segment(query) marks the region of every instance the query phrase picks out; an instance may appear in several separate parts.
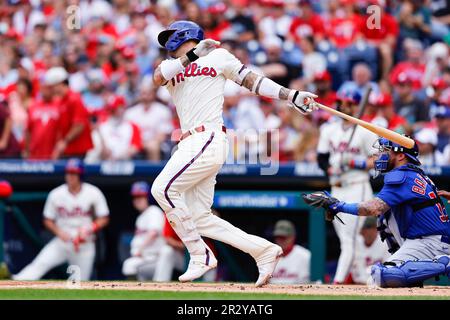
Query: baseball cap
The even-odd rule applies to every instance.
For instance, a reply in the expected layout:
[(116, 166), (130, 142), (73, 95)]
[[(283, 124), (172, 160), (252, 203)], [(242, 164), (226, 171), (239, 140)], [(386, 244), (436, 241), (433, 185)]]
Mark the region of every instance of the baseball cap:
[(279, 220), (276, 224), (274, 228), (273, 235), (274, 237), (281, 236), (292, 236), (296, 234), (296, 232), (295, 227), (293, 223), (287, 220)]
[(411, 83), (411, 80), (407, 73), (403, 72), (400, 72), (395, 79), (395, 84), (402, 84)]
[(446, 82), (445, 81), (442, 77), (434, 78), (431, 84), (434, 89), (444, 89), (448, 87)]
[(106, 108), (109, 111), (114, 111), (118, 109), (126, 106), (126, 102), (124, 97), (122, 96), (112, 96), (107, 99)]
[(364, 222), (362, 228), (362, 229), (366, 229), (375, 228), (377, 227), (377, 218), (375, 217), (367, 217)]
[(65, 167), (65, 172), (68, 173), (73, 173), (81, 175), (84, 173), (84, 166), (82, 160), (76, 158), (72, 158), (68, 160), (67, 161)]
[(325, 71), (318, 72), (314, 74), (314, 81), (331, 81), (331, 75), (327, 70), (323, 70)]
[(223, 2), (219, 2), (219, 3), (214, 4), (208, 7), (207, 10), (209, 13), (214, 14), (222, 14), (226, 12), (227, 8), (227, 7)]
[(68, 79), (68, 74), (66, 70), (62, 67), (55, 67), (51, 68), (45, 73), (44, 78), (44, 84), (49, 85), (53, 85), (58, 84)]
[(148, 196), (150, 192), (150, 187), (148, 183), (144, 181), (140, 181), (133, 183), (133, 184), (130, 192), (131, 196), (135, 197), (144, 196)]
[(376, 105), (382, 107), (392, 106), (393, 102), (392, 96), (390, 94), (386, 93), (383, 93), (379, 94), (376, 100)]
[(437, 118), (450, 118), (450, 107), (442, 105), (437, 107), (436, 107), (433, 112), (434, 117)]

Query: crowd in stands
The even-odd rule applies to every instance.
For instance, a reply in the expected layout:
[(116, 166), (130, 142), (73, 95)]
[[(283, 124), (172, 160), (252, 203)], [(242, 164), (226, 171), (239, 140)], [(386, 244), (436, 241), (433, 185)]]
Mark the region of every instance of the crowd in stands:
[[(284, 86), (317, 93), (319, 102), (333, 107), (341, 92), (356, 91), (362, 96), (369, 85), (373, 88), (363, 119), (412, 136), (418, 141), (424, 164), (450, 166), (450, 9), (448, 1), (430, 0), (206, 0), (0, 0), (0, 158), (53, 159), (80, 157), (89, 162), (109, 160), (146, 159), (156, 161), (167, 159), (175, 143), (173, 133), (179, 127), (175, 108), (165, 88), (155, 88), (151, 82), (153, 70), (167, 54), (157, 43), (157, 35), (173, 21), (179, 19), (193, 20), (204, 28), (206, 37), (218, 40), (251, 69), (261, 73)], [(224, 121), (228, 129), (263, 131), (278, 130), (277, 156), (280, 161), (316, 161), (316, 148), (320, 126), (327, 121), (335, 121), (326, 112), (318, 111), (307, 117), (300, 115), (279, 101), (257, 97), (231, 82), (225, 86)]]

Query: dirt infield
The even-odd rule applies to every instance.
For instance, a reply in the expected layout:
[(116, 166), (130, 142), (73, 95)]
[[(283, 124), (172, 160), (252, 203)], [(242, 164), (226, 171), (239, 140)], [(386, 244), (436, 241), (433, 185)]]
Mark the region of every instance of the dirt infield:
[(342, 285), (268, 285), (262, 288), (255, 288), (253, 284), (244, 283), (190, 283), (186, 284), (174, 282), (169, 283), (131, 282), (82, 282), (79, 288), (67, 282), (55, 281), (41, 281), (33, 282), (11, 281), (0, 281), (0, 289), (65, 289), (69, 288), (80, 289), (119, 290), (131, 290), (185, 292), (228, 292), (251, 293), (261, 293), (299, 295), (305, 295), (368, 296), (431, 296), (450, 297), (450, 287), (434, 286), (427, 286), (423, 288), (409, 288), (387, 289), (364, 286)]

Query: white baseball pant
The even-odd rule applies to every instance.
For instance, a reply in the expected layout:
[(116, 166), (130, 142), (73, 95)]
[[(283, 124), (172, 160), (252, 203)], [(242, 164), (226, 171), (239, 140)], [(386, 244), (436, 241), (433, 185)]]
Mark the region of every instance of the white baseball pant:
[[(338, 215), (345, 224), (345, 225), (336, 219), (333, 220), (333, 225), (340, 241), (340, 248), (341, 252), (338, 261), (336, 273), (333, 281), (339, 283), (344, 282), (350, 271), (355, 255), (356, 239), (359, 232), (365, 219), (361, 217), (340, 213)], [(373, 192), (369, 182), (362, 182), (353, 184), (343, 187), (333, 187), (331, 192), (332, 196), (342, 201), (353, 203), (357, 203), (371, 199), (373, 196)]]
[(144, 281), (152, 278), (156, 267), (158, 256), (152, 256), (150, 257), (130, 257), (123, 262), (122, 269), (122, 273), (126, 276), (136, 276), (139, 281)]
[(165, 212), (170, 222), (174, 216), (173, 212), (177, 212), (177, 222), (171, 226), (186, 246), (191, 256), (205, 253), (206, 244), (202, 241), (196, 241), (202, 236), (221, 241), (237, 248), (249, 254), (257, 260), (259, 255), (273, 244), (262, 238), (248, 234), (224, 220), (211, 213), (217, 174), (225, 161), (228, 151), (228, 141), (225, 133), (218, 129), (196, 133), (180, 142), (177, 150), (172, 156), (154, 182), (152, 186), (152, 195)]
[(13, 277), (14, 280), (39, 280), (50, 270), (62, 264), (67, 262), (71, 265), (77, 265), (80, 269), (80, 280), (85, 281), (90, 279), (93, 267), (95, 256), (95, 242), (88, 242), (80, 245), (78, 252), (76, 252), (72, 242), (64, 242), (59, 238), (55, 237), (46, 245), (30, 264), (26, 266), (23, 270)]

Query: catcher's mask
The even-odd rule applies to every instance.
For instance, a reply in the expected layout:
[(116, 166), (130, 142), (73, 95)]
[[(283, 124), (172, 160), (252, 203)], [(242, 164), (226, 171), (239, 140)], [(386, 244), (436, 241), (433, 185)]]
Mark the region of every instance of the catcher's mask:
[(374, 143), (373, 147), (379, 150), (378, 159), (374, 161), (374, 165), (377, 175), (385, 173), (389, 171), (390, 150), (396, 153), (402, 153), (406, 155), (413, 164), (418, 165), (422, 165), (418, 159), (419, 151), (417, 144), (415, 143), (413, 148), (409, 149), (404, 147), (385, 138), (380, 138)]

